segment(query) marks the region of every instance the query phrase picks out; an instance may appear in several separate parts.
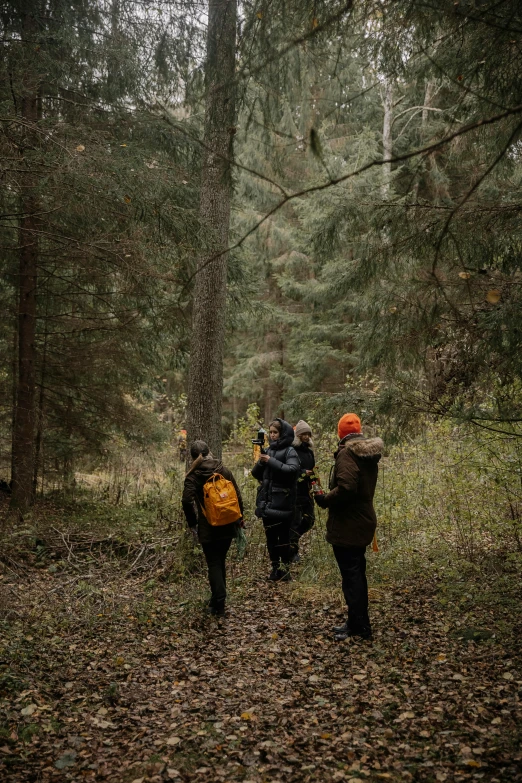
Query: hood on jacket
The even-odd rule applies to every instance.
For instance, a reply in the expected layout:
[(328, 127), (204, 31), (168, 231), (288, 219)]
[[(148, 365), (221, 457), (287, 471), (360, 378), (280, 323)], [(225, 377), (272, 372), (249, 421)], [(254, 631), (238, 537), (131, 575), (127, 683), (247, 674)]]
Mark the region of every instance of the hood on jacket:
[(293, 428), (285, 419), (277, 418), (273, 421), (278, 421), (281, 425), (281, 436), (275, 441), (271, 441), (268, 449), (276, 451), (292, 445), (295, 435)]
[(210, 477), (213, 473), (218, 472), (223, 467), (221, 461), (216, 459), (210, 454), (204, 456), (200, 454), (192, 463), (186, 475), (193, 473), (197, 473), (205, 477)]
[(359, 433), (354, 435), (349, 435), (339, 444), (339, 449), (344, 448), (350, 451), (359, 458), (379, 461), (382, 455), (384, 448), (384, 444), (381, 438), (377, 437), (371, 438), (367, 438)]
[(309, 440), (306, 444), (298, 437), (295, 437), (292, 444), (291, 445), (295, 448), (303, 447), (304, 446), (308, 447), (313, 448), (313, 442), (311, 438)]

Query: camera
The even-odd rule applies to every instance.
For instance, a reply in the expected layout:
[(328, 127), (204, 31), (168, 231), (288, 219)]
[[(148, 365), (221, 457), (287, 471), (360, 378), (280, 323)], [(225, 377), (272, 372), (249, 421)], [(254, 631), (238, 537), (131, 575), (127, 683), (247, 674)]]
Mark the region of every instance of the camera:
[(264, 448), (266, 432), (263, 428), (260, 428), (257, 433), (257, 437), (251, 441), (254, 446), (259, 446), (262, 454), (266, 453)]

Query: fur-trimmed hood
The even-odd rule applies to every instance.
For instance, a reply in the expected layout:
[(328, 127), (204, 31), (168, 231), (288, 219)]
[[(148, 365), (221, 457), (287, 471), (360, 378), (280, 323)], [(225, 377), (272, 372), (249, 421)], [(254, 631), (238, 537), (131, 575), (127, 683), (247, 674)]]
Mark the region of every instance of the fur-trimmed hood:
[(378, 461), (381, 457), (384, 449), (384, 443), (380, 437), (367, 438), (361, 434), (350, 434), (343, 439), (339, 444), (339, 450), (344, 448), (352, 452), (356, 457), (364, 459), (373, 459)]

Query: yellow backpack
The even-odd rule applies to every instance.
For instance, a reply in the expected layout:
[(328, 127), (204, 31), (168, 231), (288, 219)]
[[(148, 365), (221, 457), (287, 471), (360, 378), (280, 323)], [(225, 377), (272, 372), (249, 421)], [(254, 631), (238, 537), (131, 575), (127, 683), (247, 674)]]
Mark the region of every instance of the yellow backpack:
[(241, 517), (241, 513), (236, 491), (232, 482), (226, 479), (220, 473), (214, 473), (203, 486), (203, 491), (204, 505), (202, 509), (205, 516), (210, 525), (215, 526), (223, 526), (238, 521)]

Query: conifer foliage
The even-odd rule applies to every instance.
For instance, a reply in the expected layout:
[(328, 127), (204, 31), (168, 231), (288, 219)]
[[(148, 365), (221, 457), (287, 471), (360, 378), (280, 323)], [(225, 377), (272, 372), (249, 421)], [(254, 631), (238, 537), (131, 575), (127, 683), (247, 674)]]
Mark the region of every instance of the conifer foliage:
[[(140, 415), (131, 398), (157, 366), (164, 367), (165, 339), (182, 338), (184, 319), (180, 316), (177, 293), (197, 233), (196, 208), (197, 189), (190, 184), (195, 155), (165, 132), (162, 122), (146, 109), (153, 95), (171, 91), (173, 82), (182, 90), (189, 40), (185, 40), (183, 57), (177, 58), (166, 18), (159, 11), (148, 16), (134, 4), (85, 2), (65, 3), (58, 1), (47, 3), (8, 3), (2, 8), (1, 149), (3, 175), (1, 219), (4, 322), (1, 347), (6, 371), (2, 378), (2, 418), (7, 425), (12, 415), (12, 507), (27, 510), (47, 454), (47, 467), (68, 477), (77, 454), (98, 454), (107, 436), (119, 426), (131, 437), (138, 436)], [(142, 69), (151, 52), (161, 53), (161, 67)]]

